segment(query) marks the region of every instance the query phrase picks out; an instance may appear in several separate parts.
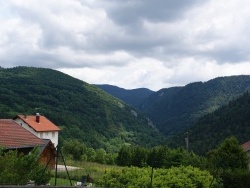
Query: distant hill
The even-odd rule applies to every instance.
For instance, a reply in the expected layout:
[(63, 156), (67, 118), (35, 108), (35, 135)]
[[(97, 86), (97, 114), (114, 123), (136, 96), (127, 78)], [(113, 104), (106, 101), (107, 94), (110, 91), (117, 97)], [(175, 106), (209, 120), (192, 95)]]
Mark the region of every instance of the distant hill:
[(26, 67), (18, 67), (8, 69), (0, 68), (0, 118), (12, 118), (19, 114), (34, 114), (38, 112), (45, 116), (56, 124), (60, 126), (62, 130), (60, 133), (60, 139), (66, 139), (73, 138), (82, 141), (88, 146), (96, 148), (103, 148), (109, 151), (116, 151), (124, 144), (137, 144), (143, 146), (147, 146), (157, 144), (161, 139), (160, 134), (150, 121), (143, 115), (122, 101), (112, 96), (95, 86), (89, 84), (57, 71), (50, 69)]
[(118, 98), (122, 100), (126, 103), (132, 106), (136, 107), (140, 104), (148, 97), (155, 92), (145, 88), (132, 89), (130, 90), (125, 89), (115, 86), (105, 84), (103, 85), (94, 85), (100, 88), (110, 94), (117, 98)]
[(166, 89), (162, 89), (156, 92), (151, 95), (140, 105), (139, 109), (145, 112), (145, 113), (154, 123), (161, 132), (166, 135), (169, 136), (173, 135), (185, 129), (191, 125), (196, 120), (200, 117), (206, 114), (214, 111), (223, 105), (227, 104), (229, 101), (233, 100), (242, 94), (250, 89), (250, 76), (245, 75), (239, 76), (221, 77), (205, 82), (199, 82), (191, 83), (183, 87), (175, 87)]
[(184, 145), (184, 138), (186, 137), (185, 133), (188, 132), (189, 140), (189, 148), (198, 154), (205, 154), (209, 150), (215, 147), (226, 138), (231, 136), (235, 136), (239, 141), (242, 144), (250, 140), (250, 94), (247, 92), (237, 99), (230, 102), (226, 105), (213, 112), (206, 115), (200, 118), (195, 122), (193, 126), (181, 133), (174, 136), (169, 140), (169, 144), (174, 147)]

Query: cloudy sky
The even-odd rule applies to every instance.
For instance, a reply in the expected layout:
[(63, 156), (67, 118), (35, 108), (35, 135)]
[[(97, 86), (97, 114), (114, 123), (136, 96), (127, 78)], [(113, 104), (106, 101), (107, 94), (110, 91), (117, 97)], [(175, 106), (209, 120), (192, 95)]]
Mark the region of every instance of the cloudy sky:
[(145, 87), (154, 90), (175, 86), (185, 85), (191, 82), (208, 80), (220, 76), (250, 74), (250, 0), (244, 0), (119, 0), (45, 0), (41, 1), (27, 0), (6, 0), (0, 2), (0, 66), (6, 68), (18, 66), (25, 66), (44, 67), (58, 70), (92, 84), (110, 84), (129, 89)]

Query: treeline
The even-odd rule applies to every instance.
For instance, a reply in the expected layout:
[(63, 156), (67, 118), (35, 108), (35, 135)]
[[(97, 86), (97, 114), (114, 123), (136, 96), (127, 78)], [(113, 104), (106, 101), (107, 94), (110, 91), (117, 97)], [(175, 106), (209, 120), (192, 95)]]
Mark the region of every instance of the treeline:
[[(200, 184), (201, 187), (208, 187), (214, 184), (218, 187), (234, 188), (250, 186), (250, 172), (248, 168), (249, 161), (249, 157), (235, 137), (229, 137), (215, 147), (207, 152), (205, 156), (200, 156), (192, 152), (189, 152), (182, 148), (173, 149), (165, 146), (158, 146), (151, 148), (146, 148), (138, 146), (123, 146), (117, 154), (112, 154), (106, 153), (104, 149), (99, 149), (87, 148), (84, 144), (74, 140), (68, 141), (64, 143), (63, 150), (65, 154), (75, 160), (82, 160), (96, 162), (104, 164), (115, 164), (119, 166), (126, 167), (125, 169), (115, 169), (107, 172), (102, 179), (97, 181), (98, 186), (121, 187), (126, 187), (130, 184), (130, 187), (136, 187), (138, 181), (148, 180), (143, 183), (146, 187), (150, 187), (149, 179), (149, 175), (152, 170), (156, 169), (158, 184), (154, 182), (154, 187), (161, 186), (171, 187), (171, 184), (166, 183), (166, 178), (175, 185), (179, 184), (179, 187), (196, 187)], [(175, 178), (173, 180), (174, 176), (181, 177), (179, 181)]]
[(95, 149), (91, 147), (86, 146), (86, 144), (75, 139), (68, 139), (70, 140), (65, 140), (63, 143), (62, 151), (63, 153), (67, 158), (67, 159), (71, 159), (75, 161), (81, 161), (96, 162), (101, 164), (105, 164), (114, 165), (116, 160), (117, 154), (118, 153), (107, 153), (103, 148), (99, 148)]
[(158, 146), (150, 149), (137, 146), (136, 147), (128, 146), (123, 146), (119, 152), (118, 151), (118, 155), (116, 159), (116, 164), (120, 166), (128, 166), (145, 167), (149, 166), (157, 168), (169, 168), (173, 166), (179, 166), (183, 165), (186, 166), (191, 165), (197, 167), (202, 167), (205, 163), (205, 158), (197, 155), (192, 152), (191, 153), (187, 153), (187, 151), (182, 148), (172, 149), (168, 147), (164, 146)]
[[(112, 170), (106, 173), (102, 180), (98, 181), (100, 186), (113, 187), (141, 187), (162, 187), (170, 188), (175, 187), (190, 187), (194, 188), (201, 187), (208, 188), (212, 187), (223, 188), (237, 188), (241, 187), (243, 188), (250, 187), (250, 172), (248, 168), (249, 158), (247, 154), (243, 149), (235, 137), (229, 137), (216, 147), (208, 152), (205, 157), (200, 157), (192, 153), (186, 153), (186, 151), (182, 149), (172, 149), (162, 146), (156, 147), (152, 149), (148, 149), (137, 147), (136, 148), (130, 147), (123, 147), (120, 151), (117, 158), (117, 165), (128, 166), (127, 168), (123, 169)], [(149, 179), (151, 176), (151, 182)]]
[(86, 146), (86, 144), (75, 139), (64, 140), (62, 150), (64, 155), (69, 159), (77, 161), (81, 161), (96, 162), (102, 164), (106, 164), (124, 166), (148, 167), (149, 166), (157, 168), (168, 168), (174, 166), (178, 166), (182, 165), (186, 166), (191, 165), (197, 167), (201, 167), (205, 164), (205, 158), (199, 156), (192, 152), (187, 153), (187, 151), (182, 148), (172, 149), (166, 146), (158, 146), (151, 148), (147, 148), (139, 146), (126, 145), (122, 146), (118, 153), (111, 153), (102, 148), (95, 149), (91, 147)]

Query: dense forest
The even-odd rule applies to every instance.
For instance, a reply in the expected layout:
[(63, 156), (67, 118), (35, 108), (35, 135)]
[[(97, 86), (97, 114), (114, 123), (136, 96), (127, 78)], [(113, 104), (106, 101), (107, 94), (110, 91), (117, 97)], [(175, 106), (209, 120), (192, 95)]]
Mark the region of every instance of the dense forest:
[(123, 144), (132, 144), (145, 146), (158, 144), (162, 140), (160, 134), (150, 121), (145, 116), (129, 106), (122, 101), (108, 94), (102, 90), (96, 87), (55, 70), (41, 68), (21, 67), (0, 69), (0, 118), (13, 118), (18, 114), (25, 114), (29, 115), (38, 112), (45, 116), (61, 128), (60, 136), (60, 140), (75, 139), (82, 141), (89, 147), (98, 148), (103, 148), (109, 152), (117, 151)]
[(242, 144), (250, 140), (250, 127), (249, 129), (250, 121), (250, 93), (246, 92), (245, 94), (236, 99), (221, 107), (215, 111), (203, 116), (196, 121), (192, 126), (181, 133), (174, 136), (169, 140), (169, 144), (173, 147), (180, 146), (184, 146), (184, 138), (187, 137), (186, 132), (188, 132), (189, 142), (189, 146), (191, 150), (198, 154), (204, 154), (208, 151), (213, 148), (221, 142), (226, 138), (231, 136), (235, 136), (239, 141)]
[(211, 80), (207, 82), (199, 82), (191, 83), (183, 87), (175, 87), (161, 90), (151, 95), (141, 104), (140, 109), (152, 120), (159, 130), (167, 136), (173, 135), (185, 129), (190, 126), (200, 117), (215, 110), (233, 100), (247, 91), (250, 90), (250, 76), (232, 76), (228, 77), (222, 77)]

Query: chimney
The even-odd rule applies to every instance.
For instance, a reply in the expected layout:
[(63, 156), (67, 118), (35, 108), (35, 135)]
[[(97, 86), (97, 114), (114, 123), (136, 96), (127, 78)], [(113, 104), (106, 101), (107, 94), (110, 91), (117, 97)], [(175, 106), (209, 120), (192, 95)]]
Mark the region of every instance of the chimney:
[(36, 113), (36, 122), (39, 123), (40, 123), (40, 114), (38, 113)]

